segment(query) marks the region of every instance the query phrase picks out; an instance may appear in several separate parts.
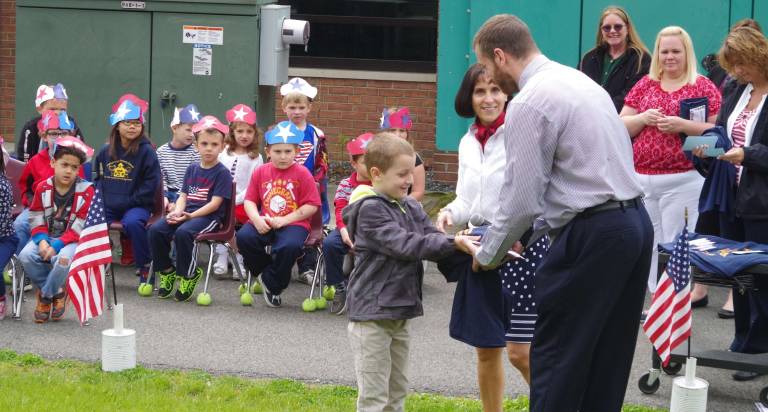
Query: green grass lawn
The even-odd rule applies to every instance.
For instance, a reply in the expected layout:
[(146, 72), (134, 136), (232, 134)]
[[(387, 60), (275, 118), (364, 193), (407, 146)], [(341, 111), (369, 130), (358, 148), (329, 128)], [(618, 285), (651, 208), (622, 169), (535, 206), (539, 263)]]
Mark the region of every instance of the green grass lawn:
[[(34, 354), (17, 354), (12, 351), (0, 350), (0, 405), (1, 411), (102, 411), (106, 410), (169, 411), (197, 410), (212, 411), (237, 410), (262, 411), (354, 411), (356, 390), (347, 386), (313, 385), (285, 379), (267, 380), (225, 376), (214, 376), (202, 371), (151, 370), (140, 367), (119, 373), (101, 372), (99, 364), (65, 360), (47, 361)], [(407, 411), (481, 411), (480, 401), (474, 399), (450, 397), (428, 394), (411, 394), (406, 401)], [(505, 411), (527, 411), (527, 397), (521, 397), (505, 401)], [(625, 405), (624, 412), (650, 412), (658, 409)]]

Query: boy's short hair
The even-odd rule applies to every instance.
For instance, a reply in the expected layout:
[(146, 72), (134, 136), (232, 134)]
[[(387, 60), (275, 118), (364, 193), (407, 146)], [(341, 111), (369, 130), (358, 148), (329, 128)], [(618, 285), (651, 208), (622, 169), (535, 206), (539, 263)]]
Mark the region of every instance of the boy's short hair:
[(292, 92), (287, 94), (282, 98), (281, 107), (285, 108), (284, 107), (291, 103), (298, 104), (306, 104), (308, 105), (312, 103), (312, 99), (305, 95), (298, 92)]
[(226, 135), (219, 130), (215, 128), (211, 127), (213, 128), (209, 128), (201, 130), (195, 133), (194, 132), (195, 140), (197, 141), (200, 134), (202, 133), (213, 134), (217, 134), (221, 136), (222, 138), (222, 143), (224, 143), (226, 139)]
[(374, 166), (382, 172), (386, 172), (392, 165), (397, 156), (404, 155), (415, 156), (415, 152), (411, 144), (405, 140), (398, 137), (390, 132), (380, 132), (375, 135), (373, 140), (368, 144), (366, 153), (364, 155), (365, 167), (370, 171)]
[(358, 154), (356, 155), (351, 155), (351, 159), (352, 161), (359, 162), (361, 158), (362, 158), (366, 155), (364, 154)]
[(79, 150), (73, 147), (69, 146), (57, 146), (56, 150), (53, 156), (54, 160), (58, 160), (65, 155), (70, 155), (75, 157), (79, 159), (81, 166), (86, 160), (86, 154)]

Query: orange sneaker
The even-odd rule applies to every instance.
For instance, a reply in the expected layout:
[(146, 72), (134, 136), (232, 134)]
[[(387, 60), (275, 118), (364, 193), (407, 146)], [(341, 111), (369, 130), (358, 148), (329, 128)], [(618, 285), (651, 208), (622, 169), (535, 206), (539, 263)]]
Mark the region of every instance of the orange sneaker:
[(51, 313), (50, 317), (52, 321), (58, 321), (62, 319), (65, 311), (67, 300), (67, 296), (66, 292), (62, 291), (62, 292), (52, 297), (52, 303), (53, 309)]
[(44, 323), (48, 321), (50, 316), (51, 308), (51, 300), (47, 298), (42, 297), (40, 290), (38, 288), (36, 295), (37, 302), (36, 307), (34, 313), (34, 321), (37, 323)]

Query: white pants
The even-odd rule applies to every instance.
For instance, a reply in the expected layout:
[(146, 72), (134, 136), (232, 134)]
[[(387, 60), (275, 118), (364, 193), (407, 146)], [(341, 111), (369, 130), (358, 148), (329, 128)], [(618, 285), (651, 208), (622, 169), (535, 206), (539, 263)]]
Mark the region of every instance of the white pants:
[(656, 245), (660, 243), (668, 243), (674, 241), (683, 230), (685, 219), (685, 208), (688, 208), (688, 230), (693, 231), (698, 217), (698, 203), (704, 178), (699, 175), (697, 171), (694, 170), (682, 173), (655, 175), (636, 174), (645, 194), (644, 203), (654, 228), (654, 246), (648, 282), (649, 293), (655, 292), (657, 281), (658, 251)]

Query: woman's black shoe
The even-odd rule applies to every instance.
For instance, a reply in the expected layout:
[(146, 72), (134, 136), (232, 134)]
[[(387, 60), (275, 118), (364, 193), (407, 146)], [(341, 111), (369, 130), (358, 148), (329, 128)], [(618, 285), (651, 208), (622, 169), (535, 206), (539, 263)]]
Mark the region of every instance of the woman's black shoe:
[(708, 304), (708, 295), (705, 296), (695, 301), (691, 301), (691, 308), (699, 308), (706, 307)]
[(734, 311), (721, 308), (718, 312), (718, 317), (722, 319), (733, 319), (735, 316)]
[(735, 381), (749, 381), (761, 376), (765, 375), (764, 374), (755, 372), (745, 371), (738, 371), (734, 373), (733, 372), (732, 376)]

